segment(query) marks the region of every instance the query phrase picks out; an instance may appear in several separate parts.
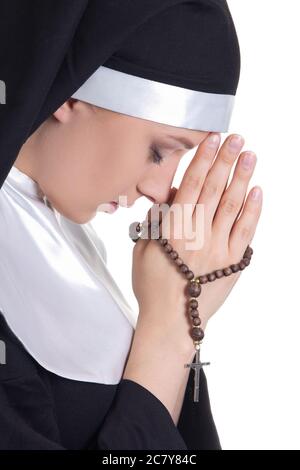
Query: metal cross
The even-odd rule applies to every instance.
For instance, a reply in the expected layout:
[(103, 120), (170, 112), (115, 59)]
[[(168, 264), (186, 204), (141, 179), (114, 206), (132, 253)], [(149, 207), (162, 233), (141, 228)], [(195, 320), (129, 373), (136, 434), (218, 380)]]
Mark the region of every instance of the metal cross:
[(200, 375), (200, 371), (204, 365), (210, 365), (210, 362), (201, 363), (200, 356), (200, 348), (196, 348), (196, 353), (195, 362), (193, 362), (189, 364), (185, 364), (185, 367), (189, 367), (193, 369), (194, 369), (194, 402), (198, 402), (199, 400), (199, 389)]

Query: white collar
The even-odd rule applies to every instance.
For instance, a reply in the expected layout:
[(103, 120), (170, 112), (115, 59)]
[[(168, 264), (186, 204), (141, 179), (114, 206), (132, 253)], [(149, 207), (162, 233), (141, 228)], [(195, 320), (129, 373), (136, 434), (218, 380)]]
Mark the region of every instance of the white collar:
[(103, 242), (96, 233), (90, 222), (86, 224), (77, 224), (61, 215), (53, 208), (34, 180), (13, 166), (0, 191), (0, 251), (1, 255), (0, 272), (0, 309), (10, 327), (36, 361), (48, 370), (56, 374), (70, 379), (107, 384), (117, 384), (121, 378), (136, 323), (137, 315), (126, 301), (106, 265), (106, 252)]

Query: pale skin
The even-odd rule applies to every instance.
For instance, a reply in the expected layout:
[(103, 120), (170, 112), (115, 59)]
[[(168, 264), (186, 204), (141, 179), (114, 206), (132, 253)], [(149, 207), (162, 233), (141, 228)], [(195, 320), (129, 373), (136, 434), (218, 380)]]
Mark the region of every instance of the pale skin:
[[(173, 127), (105, 110), (71, 98), (63, 104), (24, 144), (14, 165), (35, 180), (52, 205), (65, 216), (78, 223), (86, 223), (95, 216), (100, 206), (111, 201), (118, 201), (120, 196), (127, 196), (128, 206), (132, 205), (137, 198), (144, 196), (158, 204), (204, 204), (204, 246), (199, 250), (185, 250), (185, 239), (170, 239), (170, 243), (193, 272), (199, 275), (239, 262), (246, 248), (253, 239), (262, 209), (262, 189), (257, 186), (247, 190), (256, 165), (256, 155), (252, 152), (242, 152), (244, 141), (243, 137), (233, 134), (228, 136), (220, 148), (220, 134)], [(164, 404), (176, 425), (179, 417), (189, 372), (183, 365), (192, 361), (195, 352), (193, 342), (189, 335), (190, 321), (186, 314), (185, 278), (175, 268), (156, 240), (138, 240), (134, 248), (132, 277), (133, 287), (139, 306), (139, 315), (130, 352), (123, 374), (123, 378), (135, 381), (149, 390)], [(204, 331), (211, 316), (220, 308), (241, 274), (239, 272), (206, 285), (198, 299), (200, 315)], [(180, 160), (187, 150), (177, 138), (187, 138), (197, 150), (186, 171), (178, 190), (171, 191), (171, 184)], [(164, 160), (159, 165), (153, 148), (163, 156)], [(211, 143), (210, 138), (216, 136), (217, 142)], [(229, 145), (235, 139), (235, 146)], [(243, 164), (248, 157), (248, 165)]]

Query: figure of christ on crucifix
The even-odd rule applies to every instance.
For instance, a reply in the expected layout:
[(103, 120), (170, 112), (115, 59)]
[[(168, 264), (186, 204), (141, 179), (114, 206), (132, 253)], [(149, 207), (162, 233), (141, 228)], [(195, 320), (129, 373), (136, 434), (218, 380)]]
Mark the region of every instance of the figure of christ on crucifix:
[(210, 365), (210, 362), (206, 362), (202, 363), (200, 359), (200, 345), (196, 345), (196, 354), (195, 361), (189, 364), (185, 364), (185, 367), (189, 367), (194, 370), (194, 395), (193, 399), (194, 403), (199, 401), (199, 392), (200, 374), (200, 370), (201, 370), (203, 366)]

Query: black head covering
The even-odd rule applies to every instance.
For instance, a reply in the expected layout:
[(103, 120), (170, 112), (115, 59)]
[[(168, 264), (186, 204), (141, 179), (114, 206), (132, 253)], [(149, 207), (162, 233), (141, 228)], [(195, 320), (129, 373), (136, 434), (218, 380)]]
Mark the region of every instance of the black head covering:
[[(78, 92), (89, 90), (89, 79), (95, 75), (102, 80), (102, 72), (114, 73), (114, 83), (118, 85), (125, 79), (128, 87), (143, 85), (142, 92), (152, 99), (151, 91), (156, 82), (160, 83), (159, 94), (154, 97), (161, 99), (171, 90), (170, 101), (164, 101), (163, 110), (157, 121), (194, 128), (199, 115), (198, 100), (205, 100), (202, 115), (207, 113), (209, 103), (215, 116), (222, 114), (221, 122), (227, 127), (232, 109), (232, 99), (236, 93), (240, 69), (240, 59), (238, 42), (232, 18), (226, 0), (56, 0), (2, 0), (0, 22), (0, 90), (4, 104), (0, 104), (0, 188), (8, 174), (24, 142), (63, 102)], [(198, 110), (189, 122), (189, 112), (173, 123), (165, 113), (176, 90), (183, 92), (176, 109), (180, 115), (182, 103), (188, 105), (186, 110)], [(146, 109), (127, 109), (128, 104), (119, 99), (115, 110), (150, 119)], [(208, 130), (214, 130), (214, 117), (205, 120)], [(95, 88), (91, 99), (85, 101), (95, 102)], [(114, 109), (111, 102), (106, 107)], [(163, 83), (169, 88), (162, 88)]]
[(229, 94), (235, 95), (238, 83), (240, 68), (239, 46), (233, 21), (226, 1), (214, 0), (197, 0), (199, 1), (172, 2), (172, 6), (167, 8), (153, 16), (129, 35), (122, 45), (103, 65), (121, 71), (145, 78), (193, 90), (211, 93)]

